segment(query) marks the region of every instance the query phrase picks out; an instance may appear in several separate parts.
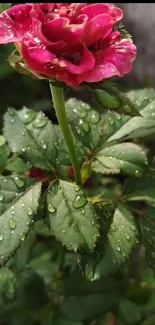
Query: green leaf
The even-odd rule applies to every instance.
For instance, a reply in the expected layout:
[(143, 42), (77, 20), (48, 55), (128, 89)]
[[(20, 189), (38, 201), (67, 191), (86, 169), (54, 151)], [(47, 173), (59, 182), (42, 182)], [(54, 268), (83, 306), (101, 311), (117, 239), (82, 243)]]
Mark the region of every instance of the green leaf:
[(154, 325), (155, 323), (155, 315), (153, 315), (149, 317), (141, 324), (144, 325)]
[(30, 270), (25, 270), (22, 274), (19, 280), (19, 285), (17, 293), (17, 296), (20, 302), (24, 308), (31, 309), (39, 309), (46, 305), (48, 303), (48, 299), (44, 282), (42, 277), (35, 272)]
[(102, 277), (97, 281), (91, 282), (86, 280), (86, 278), (82, 275), (81, 271), (72, 271), (70, 275), (66, 278), (64, 276), (63, 280), (61, 284), (61, 290), (62, 294), (66, 297), (73, 296), (79, 296), (95, 294), (102, 294), (115, 292), (119, 292), (120, 286), (117, 280), (116, 282), (112, 277)]
[(99, 244), (104, 246), (100, 248), (100, 254), (90, 260), (86, 266), (86, 274), (89, 279), (94, 280), (98, 279), (102, 276), (105, 276), (112, 272), (116, 272), (121, 266), (128, 258), (130, 254), (135, 243), (137, 233), (136, 231), (136, 227), (133, 214), (127, 209), (125, 205), (119, 205), (115, 211), (113, 219), (107, 236), (107, 240), (105, 239)]
[(151, 89), (144, 89), (140, 90), (136, 90), (128, 92), (127, 96), (138, 106), (141, 116), (136, 116), (132, 118), (126, 116), (122, 116), (114, 113), (105, 114), (105, 121), (104, 128), (106, 136), (108, 142), (113, 141), (122, 141), (126, 139), (139, 138), (143, 138), (155, 134), (155, 90)]
[(141, 213), (139, 216), (139, 221), (142, 238), (141, 238), (144, 244), (146, 251), (145, 253), (148, 264), (152, 269), (155, 275), (155, 208), (150, 207), (146, 207)]
[(127, 324), (132, 325), (138, 325), (141, 320), (142, 317), (137, 305), (131, 301), (129, 300), (124, 299), (120, 300), (118, 308), (119, 310), (119, 314), (120, 316)]
[(146, 150), (145, 150), (141, 147), (133, 143), (120, 143), (122, 144), (118, 144), (108, 147), (107, 147), (101, 150), (95, 155), (94, 160), (92, 163), (92, 169), (97, 172), (107, 174), (117, 174), (121, 172), (121, 171), (125, 174), (131, 176), (140, 177), (146, 166), (147, 162)]
[(145, 201), (146, 203), (155, 204), (155, 170), (153, 169), (143, 173), (139, 179), (129, 179), (126, 184), (125, 186), (124, 193), (124, 197), (126, 200), (133, 201)]
[(82, 325), (82, 323), (80, 322), (75, 321), (68, 318), (62, 317), (58, 317), (58, 318), (52, 321), (52, 325)]
[(2, 170), (5, 166), (6, 162), (7, 162), (9, 154), (10, 154), (10, 150), (7, 145), (6, 143), (6, 139), (2, 136), (0, 134), (0, 170)]
[(17, 173), (24, 173), (29, 170), (29, 166), (20, 158), (17, 155), (13, 155), (12, 157), (8, 159), (6, 164), (5, 169), (6, 169), (12, 172)]
[(50, 226), (50, 228), (54, 234), (56, 238), (62, 242), (68, 249), (72, 249), (75, 251), (80, 250), (93, 251), (97, 240), (99, 236), (98, 223), (96, 217), (96, 212), (94, 207), (92, 203), (87, 201), (87, 199), (82, 189), (78, 188), (75, 184), (60, 180), (58, 184), (58, 182), (51, 183), (47, 195), (47, 208)]
[(102, 125), (103, 121), (101, 119), (101, 115), (90, 107), (91, 106), (87, 104), (74, 98), (70, 98), (66, 103), (66, 106), (69, 119), (73, 133), (78, 140), (86, 147), (90, 149), (96, 148), (100, 140), (102, 132)]
[(31, 251), (36, 241), (36, 235), (35, 231), (31, 229), (31, 230), (28, 234), (25, 240), (21, 245), (19, 249), (17, 251), (16, 256), (15, 254), (14, 258), (16, 265), (16, 269), (19, 271), (23, 270), (26, 266), (30, 258)]
[(14, 175), (16, 176), (6, 176), (8, 177), (1, 176), (0, 179), (0, 214), (2, 214), (12, 203), (20, 194), (25, 192), (29, 186), (30, 186), (36, 182), (33, 178), (26, 178), (19, 176), (21, 177)]
[[(38, 256), (32, 257), (31, 255), (31, 259), (27, 265), (27, 268), (29, 268), (41, 276), (44, 280), (45, 284), (46, 284), (49, 286), (51, 286), (54, 279), (58, 271), (58, 266), (57, 262), (53, 261), (52, 258), (52, 254), (51, 245), (47, 247), (47, 245), (43, 247), (43, 244), (39, 246), (37, 242), (35, 249), (36, 247), (38, 250)], [(45, 250), (43, 253), (41, 250), (41, 248)]]
[[(35, 111), (25, 108), (21, 109), (23, 110), (17, 112), (13, 109), (9, 109), (4, 118), (4, 133), (13, 152), (18, 154), (25, 161), (30, 164), (34, 167), (37, 167), (47, 171), (51, 171), (52, 170), (56, 171), (58, 175), (68, 177), (68, 167), (71, 163), (65, 141), (62, 133), (58, 125), (53, 125), (42, 112), (36, 113)], [(83, 159), (83, 149), (81, 145), (75, 142), (76, 149), (79, 161), (81, 163)], [(13, 168), (16, 169), (16, 164), (19, 164), (19, 159), (18, 162), (14, 162)]]
[(0, 13), (10, 8), (11, 7), (11, 3), (1, 3), (0, 6)]
[[(12, 187), (9, 188), (9, 183), (12, 185), (10, 178), (6, 187), (5, 197), (1, 194), (2, 201), (0, 203), (0, 208), (1, 212), (0, 219), (0, 230), (1, 228), (0, 237), (0, 265), (2, 265), (10, 258), (13, 253), (19, 246), (24, 240), (32, 225), (34, 217), (37, 211), (39, 198), (40, 198), (41, 187), (41, 183), (39, 182), (35, 184), (30, 187), (24, 192), (17, 196), (15, 194), (19, 192), (12, 192)], [(2, 178), (5, 185), (7, 182), (7, 178)], [(0, 190), (1, 193), (4, 193), (5, 189), (5, 186)]]
[(46, 118), (42, 112), (37, 113), (32, 110), (25, 108), (18, 112), (13, 109), (9, 109), (4, 118), (4, 133), (8, 141), (10, 147), (14, 153), (18, 153), (24, 160), (31, 163), (34, 167), (38, 167), (48, 171), (52, 169), (55, 164), (57, 152), (56, 147), (57, 138), (56, 137), (55, 130), (51, 122)]
[(60, 307), (61, 312), (66, 316), (76, 321), (90, 321), (94, 319), (96, 317), (108, 311), (116, 304), (119, 298), (119, 297), (118, 293), (114, 293), (95, 294), (91, 295), (79, 296), (74, 296), (67, 298), (65, 298)]
[(16, 279), (14, 274), (9, 268), (5, 267), (2, 267), (0, 271), (0, 303), (1, 305), (5, 303), (5, 299), (6, 301), (10, 301), (14, 298), (15, 294), (16, 286)]
[(28, 311), (15, 306), (9, 306), (8, 309), (5, 305), (5, 311), (0, 311), (1, 315), (1, 320), (2, 324), (13, 325), (28, 325), (26, 324), (33, 325), (37, 325), (37, 323), (30, 315)]

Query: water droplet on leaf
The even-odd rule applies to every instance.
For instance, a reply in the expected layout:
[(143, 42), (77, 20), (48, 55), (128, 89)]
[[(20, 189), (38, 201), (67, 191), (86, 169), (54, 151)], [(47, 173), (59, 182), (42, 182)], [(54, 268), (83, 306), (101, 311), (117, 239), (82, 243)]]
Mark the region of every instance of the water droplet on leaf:
[(9, 221), (9, 226), (11, 229), (15, 229), (16, 227), (16, 221), (12, 219)]
[(24, 179), (21, 178), (17, 176), (15, 176), (14, 179), (14, 181), (16, 185), (18, 188), (22, 188), (25, 184), (25, 183)]
[(83, 130), (87, 133), (89, 132), (90, 128), (90, 127), (87, 121), (83, 121), (81, 118), (79, 121), (79, 124)]
[(66, 230), (63, 230), (62, 233), (65, 234), (66, 232)]
[(83, 195), (80, 195), (76, 196), (76, 197), (73, 203), (73, 207), (75, 208), (79, 208), (83, 206), (87, 203), (87, 200), (85, 196)]
[(24, 233), (20, 233), (20, 240), (23, 241), (25, 240), (26, 236), (26, 234)]
[(124, 108), (124, 109), (127, 113), (131, 113), (132, 112), (132, 108), (130, 106), (126, 105)]
[(4, 197), (1, 193), (0, 195), (0, 202), (2, 202), (4, 198)]
[(32, 110), (27, 110), (27, 111), (24, 116), (24, 122), (23, 120), (24, 124), (27, 124), (33, 121), (36, 117), (36, 113)]
[(125, 238), (128, 240), (130, 240), (131, 239), (129, 235), (127, 234), (125, 234)]
[(110, 125), (114, 125), (114, 120), (112, 118), (108, 118), (110, 119), (108, 120)]
[(27, 213), (28, 211), (28, 215), (31, 216), (33, 214), (33, 210), (29, 207)]
[(80, 186), (79, 185), (75, 185), (74, 188), (74, 189), (76, 192), (80, 191)]
[(67, 223), (69, 227), (72, 226), (73, 222), (73, 220), (71, 216), (68, 216), (67, 219)]
[(0, 241), (3, 241), (4, 237), (1, 233), (0, 236)]
[(8, 111), (9, 115), (13, 116), (14, 114), (14, 110), (11, 108), (9, 108)]
[(41, 141), (41, 145), (43, 149), (46, 149), (47, 148), (47, 144), (43, 141)]
[(100, 119), (100, 116), (98, 112), (93, 112), (91, 116), (91, 123), (94, 124), (98, 123)]
[(48, 211), (52, 213), (56, 212), (56, 209), (53, 205), (49, 204), (48, 207)]
[(142, 172), (141, 172), (138, 170), (135, 171), (135, 176), (137, 177), (141, 177), (142, 176)]
[(131, 229), (132, 231), (136, 231), (136, 227), (133, 225), (131, 225)]
[(41, 116), (35, 120), (33, 124), (34, 128), (40, 128), (46, 125), (47, 123), (47, 118), (42, 115), (43, 116)]
[(116, 249), (119, 253), (121, 250), (120, 246), (116, 246)]

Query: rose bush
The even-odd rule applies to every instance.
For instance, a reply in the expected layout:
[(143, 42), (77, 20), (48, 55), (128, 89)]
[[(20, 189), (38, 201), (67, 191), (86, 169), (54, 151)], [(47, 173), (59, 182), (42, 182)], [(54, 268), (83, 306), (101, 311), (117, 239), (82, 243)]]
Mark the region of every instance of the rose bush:
[(84, 81), (89, 82), (97, 82), (115, 75), (122, 76), (130, 71), (132, 67), (132, 63), (136, 56), (136, 48), (131, 39), (123, 39), (119, 31), (114, 31), (115, 23), (121, 20), (123, 16), (122, 10), (109, 3), (94, 3), (90, 4), (82, 3), (27, 3), (13, 6), (0, 15), (0, 44), (5, 43), (14, 42), (25, 61), (26, 65), (32, 70), (42, 76), (62, 81), (71, 86), (76, 86)]

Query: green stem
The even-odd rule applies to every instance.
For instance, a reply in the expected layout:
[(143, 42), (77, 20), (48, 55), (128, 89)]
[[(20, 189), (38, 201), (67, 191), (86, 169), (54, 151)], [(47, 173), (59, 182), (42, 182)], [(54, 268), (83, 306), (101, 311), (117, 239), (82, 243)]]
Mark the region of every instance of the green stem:
[(63, 92), (63, 88), (57, 87), (54, 86), (50, 84), (50, 88), (53, 100), (54, 106), (59, 124), (63, 134), (67, 147), (71, 161), (74, 170), (75, 180), (76, 184), (80, 186), (82, 185), (79, 163), (78, 162), (74, 144), (72, 135), (71, 130), (69, 125), (65, 107), (64, 97)]

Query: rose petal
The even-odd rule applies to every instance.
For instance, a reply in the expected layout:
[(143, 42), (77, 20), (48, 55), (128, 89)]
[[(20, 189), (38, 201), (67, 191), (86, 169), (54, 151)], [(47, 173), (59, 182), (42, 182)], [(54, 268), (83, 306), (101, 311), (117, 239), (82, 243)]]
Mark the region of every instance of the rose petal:
[[(77, 64), (73, 64), (66, 60), (60, 60), (60, 62), (64, 63), (67, 71), (68, 70), (71, 73), (76, 74), (80, 74), (85, 73), (85, 72), (90, 70), (94, 67), (95, 61), (93, 54), (86, 48), (84, 46), (83, 52), (81, 55), (80, 53), (81, 57)], [(78, 52), (77, 54), (78, 56)]]
[(114, 20), (108, 15), (106, 14), (102, 14), (95, 17), (89, 21), (88, 22), (86, 25), (84, 32), (84, 40), (87, 46), (91, 46), (91, 45), (96, 43), (100, 38), (105, 39), (111, 32), (114, 24)]
[(119, 72), (120, 76), (122, 76), (130, 71), (132, 67), (132, 63), (136, 56), (136, 46), (133, 44), (131, 40), (121, 40), (118, 44), (113, 47), (109, 48), (108, 49), (104, 51), (104, 61), (112, 62), (117, 68)]
[(84, 7), (84, 8), (80, 11), (84, 14), (88, 16), (89, 20), (99, 15), (104, 14), (108, 14), (110, 9), (108, 5), (104, 3), (98, 3), (96, 4), (91, 4)]
[(81, 24), (70, 24), (70, 22), (68, 18), (63, 17), (59, 17), (59, 18), (44, 23), (43, 28), (43, 32), (46, 37), (52, 42), (56, 42), (60, 40), (62, 40), (68, 43), (73, 42), (80, 42), (83, 32), (83, 27), (84, 29), (85, 22)]
[(60, 71), (56, 73), (55, 78), (59, 81), (63, 82), (72, 87), (75, 87), (79, 85), (78, 75), (71, 74), (70, 72), (66, 71)]
[(24, 35), (24, 34), (28, 32), (31, 26), (31, 23), (30, 12), (32, 9), (33, 5), (31, 4), (21, 4), (12, 7), (5, 11), (0, 14), (0, 44), (4, 44), (20, 40)]
[(37, 72), (39, 72), (45, 74), (48, 72), (47, 76), (53, 76), (52, 65), (53, 64), (49, 64), (55, 57), (55, 55), (53, 54), (45, 48), (37, 47), (36, 46), (34, 42), (31, 39), (25, 38), (22, 44), (22, 50), (21, 48), (22, 53), (27, 65), (33, 70)]
[(84, 75), (84, 74), (79, 76), (79, 84), (84, 81), (89, 82), (98, 82), (106, 78), (109, 78), (115, 75), (119, 75), (119, 72), (117, 68), (113, 63), (109, 62), (106, 63), (101, 65), (99, 65), (94, 67), (91, 71)]
[[(96, 65), (91, 71), (84, 75), (79, 77), (81, 83), (83, 81), (92, 82), (98, 82), (105, 78), (108, 78), (115, 75), (122, 76), (130, 71), (132, 67), (132, 63), (136, 56), (136, 47), (132, 42), (131, 40), (121, 40), (120, 42), (112, 47), (110, 47), (106, 49), (101, 53), (99, 59), (97, 56)], [(94, 55), (96, 54), (94, 51)]]

